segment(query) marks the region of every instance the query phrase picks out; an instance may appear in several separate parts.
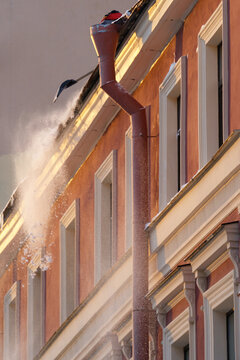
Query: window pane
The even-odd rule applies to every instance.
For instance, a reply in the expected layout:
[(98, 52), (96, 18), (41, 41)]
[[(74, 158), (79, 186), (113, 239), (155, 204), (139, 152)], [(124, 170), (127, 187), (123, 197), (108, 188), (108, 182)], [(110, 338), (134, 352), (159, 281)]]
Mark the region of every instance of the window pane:
[(186, 345), (184, 348), (184, 360), (189, 360), (189, 345)]
[(71, 223), (66, 229), (66, 250), (65, 248), (66, 254), (66, 308), (67, 306), (66, 313), (67, 317), (71, 314), (75, 307), (75, 269), (76, 265), (75, 256), (76, 252), (75, 251), (75, 218)]
[(219, 148), (223, 143), (223, 104), (222, 106), (223, 100), (223, 93), (222, 74), (222, 42), (218, 45), (217, 49), (218, 65), (218, 121), (219, 141)]
[(177, 173), (178, 191), (180, 191), (181, 186), (180, 179), (181, 163), (180, 158), (181, 160), (180, 151), (181, 151), (180, 144), (180, 138), (181, 134), (180, 121), (181, 101), (181, 97), (180, 94), (177, 98), (177, 160), (177, 168), (178, 166)]
[(234, 342), (234, 311), (232, 310), (226, 314), (227, 328), (227, 360), (233, 360), (235, 359)]

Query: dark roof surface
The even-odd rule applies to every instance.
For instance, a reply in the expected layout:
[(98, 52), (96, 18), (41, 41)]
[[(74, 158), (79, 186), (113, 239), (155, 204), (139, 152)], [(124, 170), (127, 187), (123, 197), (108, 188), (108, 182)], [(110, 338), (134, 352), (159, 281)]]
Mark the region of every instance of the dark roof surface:
[[(130, 17), (124, 25), (120, 33), (118, 47), (117, 46), (116, 56), (120, 52), (129, 37), (138, 23), (141, 17), (150, 4), (155, 2), (155, 0), (140, 0), (133, 6), (133, 11)], [(86, 84), (83, 89), (77, 101), (75, 108), (73, 112), (73, 117), (68, 119), (64, 124), (60, 124), (58, 130), (57, 139), (61, 136), (65, 129), (79, 114), (86, 102), (88, 97), (90, 96), (99, 84), (99, 66), (97, 65)]]

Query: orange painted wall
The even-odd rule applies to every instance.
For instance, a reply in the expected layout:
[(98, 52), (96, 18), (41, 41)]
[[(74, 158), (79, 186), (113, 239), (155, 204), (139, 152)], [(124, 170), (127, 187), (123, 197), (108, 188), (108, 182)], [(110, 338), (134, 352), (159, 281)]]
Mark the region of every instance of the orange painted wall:
[(184, 298), (178, 302), (170, 311), (168, 311), (166, 318), (166, 325), (167, 325), (171, 322), (178, 316), (186, 309), (189, 307), (187, 306), (189, 306), (187, 301), (186, 298)]
[(240, 91), (239, 70), (240, 46), (239, 35), (239, 29), (240, 7), (240, 2), (235, 0), (236, 1), (229, 0), (230, 27), (230, 121), (230, 131), (233, 131), (235, 129), (240, 129), (240, 108), (239, 95)]
[(219, 281), (222, 278), (226, 275), (232, 270), (234, 269), (234, 267), (232, 261), (229, 259), (228, 259), (216, 269), (209, 275), (207, 279), (208, 281), (208, 288), (209, 288)]
[(117, 206), (118, 212), (118, 259), (125, 253), (125, 153), (125, 133), (130, 125), (129, 118), (125, 113), (121, 112), (111, 125), (108, 128), (86, 161), (77, 172), (74, 177), (69, 183), (63, 195), (60, 196), (53, 207), (48, 231), (46, 251), (52, 254), (53, 258), (53, 262), (50, 268), (47, 272), (46, 285), (47, 283), (46, 316), (46, 339), (49, 339), (59, 326), (59, 314), (60, 310), (58, 301), (60, 288), (59, 279), (59, 220), (71, 204), (76, 198), (80, 198), (80, 303), (85, 299), (94, 286), (94, 174), (109, 154), (113, 149), (117, 149), (118, 193), (118, 202)]
[[(53, 261), (46, 275), (46, 340), (48, 340), (58, 328), (60, 323), (59, 315), (60, 311), (59, 296), (60, 291), (59, 276), (59, 220), (71, 204), (76, 198), (80, 198), (80, 303), (85, 299), (94, 286), (94, 174), (113, 148), (117, 150), (118, 182), (118, 259), (125, 253), (125, 133), (130, 125), (130, 119), (122, 110), (105, 132), (88, 158), (69, 183), (64, 193), (57, 200), (53, 206), (50, 217), (46, 239), (46, 251), (53, 256)], [(186, 55), (188, 59), (188, 88), (192, 90), (188, 92), (187, 125), (187, 173), (188, 181), (198, 170), (198, 65), (197, 44), (198, 34), (202, 25), (207, 21), (220, 2), (219, 0), (199, 0), (196, 6), (186, 20), (180, 34), (172, 39), (151, 70), (134, 94), (137, 100), (145, 106), (151, 105), (151, 122), (149, 143), (151, 164), (150, 169), (150, 209), (149, 220), (158, 213), (159, 205), (158, 181), (159, 163), (159, 87), (169, 70), (171, 64), (175, 61), (176, 51), (178, 55)], [(230, 108), (231, 120), (231, 129), (239, 128), (240, 114), (239, 102), (237, 97), (240, 92), (240, 82), (238, 78), (238, 61), (240, 53), (240, 43), (238, 39), (238, 21), (240, 13), (240, 2), (236, 0), (230, 3), (230, 22), (231, 40), (230, 44), (231, 94)], [(27, 336), (26, 316), (27, 312), (27, 267), (22, 265), (20, 252), (17, 259), (17, 279), (21, 279), (21, 338), (24, 344)], [(0, 305), (2, 309), (4, 296), (13, 283), (12, 264), (0, 280)], [(197, 292), (198, 330), (201, 334), (201, 325), (203, 320), (201, 310), (202, 300), (201, 295)], [(180, 308), (175, 307), (168, 315), (168, 322), (179, 314)], [(0, 316), (0, 341), (2, 341), (3, 321), (1, 311)], [(213, 284), (216, 277), (213, 273), (209, 279), (209, 286)], [(181, 311), (188, 305), (184, 299), (181, 305)], [(23, 345), (22, 350), (23, 358), (26, 358), (26, 349)], [(230, 264), (225, 264), (227, 272), (231, 268)], [(197, 342), (198, 349), (202, 348), (202, 342)]]
[[(188, 17), (178, 35), (173, 38), (154, 65), (150, 72), (135, 92), (134, 96), (145, 106), (151, 105), (151, 127), (150, 136), (155, 136), (159, 134), (159, 87), (167, 74), (172, 63), (178, 60), (179, 56), (187, 56), (188, 60), (187, 71), (187, 88), (188, 86), (187, 101), (187, 179), (189, 180), (195, 175), (199, 168), (198, 159), (198, 66), (198, 56), (197, 52), (198, 42), (198, 34), (203, 24), (205, 24), (220, 2), (219, 0), (200, 0)], [(158, 154), (159, 150), (159, 137), (150, 137), (150, 151), (151, 165), (150, 172), (151, 200), (150, 218), (154, 217), (157, 213), (159, 208), (159, 195), (158, 190), (159, 182), (159, 178), (158, 174), (159, 168), (158, 162), (159, 158)]]

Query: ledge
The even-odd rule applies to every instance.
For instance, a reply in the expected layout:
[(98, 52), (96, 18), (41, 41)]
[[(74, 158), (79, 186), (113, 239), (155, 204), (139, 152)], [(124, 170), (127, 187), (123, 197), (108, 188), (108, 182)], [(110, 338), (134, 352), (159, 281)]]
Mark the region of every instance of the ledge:
[[(58, 329), (44, 346), (35, 359), (51, 359), (56, 357), (61, 354), (65, 354), (74, 346), (75, 355), (81, 356), (78, 359), (82, 359), (89, 355), (92, 351), (101, 346), (102, 341), (107, 332), (118, 326), (119, 322), (126, 317), (128, 317), (131, 310), (132, 278), (132, 253), (130, 249), (97, 284), (87, 298), (74, 311)], [(124, 295), (121, 298), (120, 294)]]
[(185, 255), (197, 247), (201, 240), (205, 238), (234, 210), (239, 206), (240, 200), (240, 131), (238, 130), (231, 134), (209, 163), (197, 173), (195, 177), (176, 195), (162, 212), (160, 212), (146, 228), (150, 236), (150, 246), (152, 254), (156, 254), (156, 269), (159, 273), (160, 278), (165, 276), (177, 263), (183, 259)]

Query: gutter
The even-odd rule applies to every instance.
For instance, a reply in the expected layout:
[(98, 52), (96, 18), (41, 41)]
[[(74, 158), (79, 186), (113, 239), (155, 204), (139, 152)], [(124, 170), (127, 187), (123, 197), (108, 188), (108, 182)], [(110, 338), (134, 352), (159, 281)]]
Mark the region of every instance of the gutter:
[(133, 360), (149, 360), (148, 337), (149, 330), (148, 327), (148, 302), (145, 296), (148, 292), (148, 239), (145, 230), (145, 224), (147, 220), (148, 208), (148, 178), (147, 180), (148, 168), (147, 139), (146, 109), (129, 94), (115, 79), (115, 56), (121, 27), (116, 22), (115, 24), (105, 25), (98, 24), (91, 27), (91, 35), (98, 57), (100, 76), (100, 87), (131, 117), (132, 131), (132, 160), (133, 182), (133, 242), (132, 246), (133, 262)]

